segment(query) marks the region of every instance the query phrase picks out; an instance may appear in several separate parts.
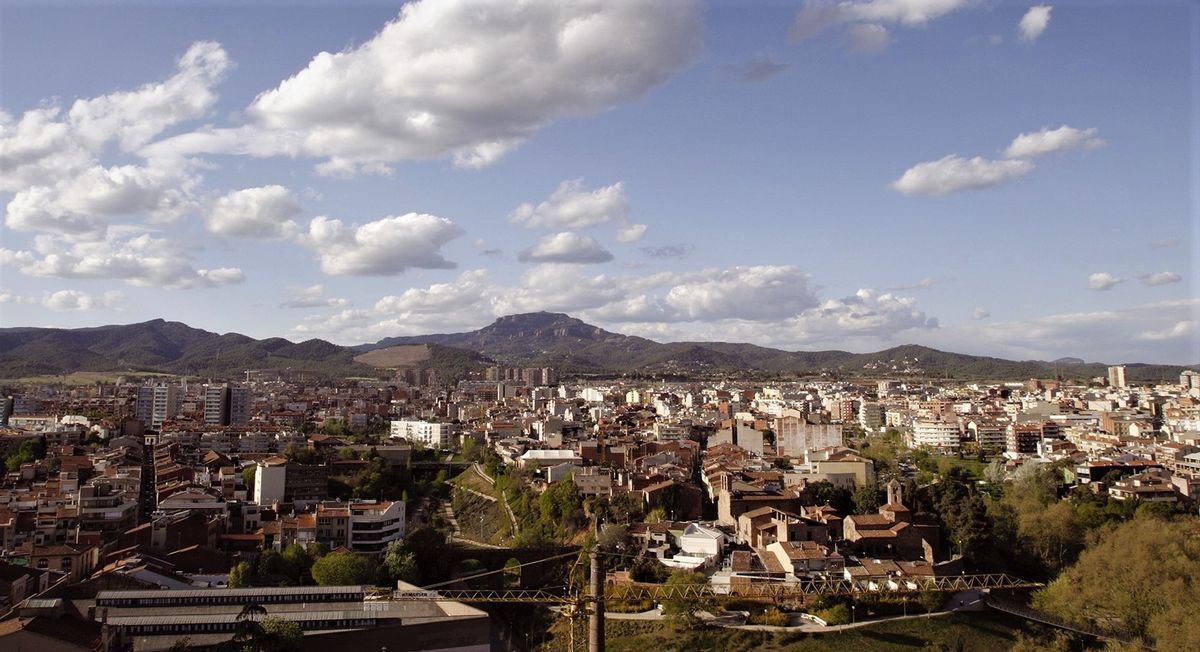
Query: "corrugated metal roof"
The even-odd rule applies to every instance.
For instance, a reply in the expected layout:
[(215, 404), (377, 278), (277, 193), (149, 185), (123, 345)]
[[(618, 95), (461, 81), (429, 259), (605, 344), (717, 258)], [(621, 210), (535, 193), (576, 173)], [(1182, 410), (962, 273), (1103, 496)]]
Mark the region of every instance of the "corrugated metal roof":
[[(191, 614), (148, 616), (144, 615), (134, 616), (110, 616), (107, 620), (107, 624), (123, 626), (170, 625), (187, 625), (232, 623), (238, 621), (238, 613), (226, 614)], [(328, 620), (375, 620), (380, 616), (380, 612), (369, 612), (361, 611), (303, 611), (272, 613), (267, 616), (251, 616), (252, 620), (260, 620), (266, 617), (276, 617), (298, 622), (304, 622)]]
[(288, 595), (303, 596), (329, 595), (350, 593), (359, 594), (365, 593), (365, 587), (357, 585), (349, 586), (324, 586), (229, 588), (223, 588), (172, 590), (148, 590), (102, 591), (97, 594), (96, 600), (117, 599), (140, 599), (159, 598), (182, 599), (216, 597), (252, 598), (262, 596)]

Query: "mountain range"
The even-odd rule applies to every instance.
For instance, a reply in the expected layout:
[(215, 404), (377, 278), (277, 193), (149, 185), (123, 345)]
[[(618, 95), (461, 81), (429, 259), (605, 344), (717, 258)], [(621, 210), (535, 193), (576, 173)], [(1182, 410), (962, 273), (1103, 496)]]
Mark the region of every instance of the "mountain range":
[[(279, 338), (259, 340), (235, 333), (219, 334), (160, 319), (136, 324), (74, 329), (40, 328), (0, 328), (0, 377), (15, 378), (80, 371), (159, 372), (235, 379), (248, 370), (291, 370), (327, 376), (381, 376), (384, 370), (405, 367), (434, 368), (454, 376), (492, 364), (554, 367), (564, 374), (694, 377), (732, 373), (840, 377), (918, 377), (967, 379), (1084, 378), (1105, 375), (1105, 365), (1069, 358), (1052, 361), (1016, 361), (946, 352), (922, 346), (904, 345), (873, 353), (852, 353), (844, 351), (787, 351), (745, 343), (703, 342), (658, 343), (644, 338), (613, 333), (564, 314), (543, 312), (505, 316), (476, 331), (387, 338), (374, 343), (345, 348), (317, 338), (298, 343)], [(1175, 380), (1184, 366), (1128, 364), (1127, 376), (1132, 380)]]

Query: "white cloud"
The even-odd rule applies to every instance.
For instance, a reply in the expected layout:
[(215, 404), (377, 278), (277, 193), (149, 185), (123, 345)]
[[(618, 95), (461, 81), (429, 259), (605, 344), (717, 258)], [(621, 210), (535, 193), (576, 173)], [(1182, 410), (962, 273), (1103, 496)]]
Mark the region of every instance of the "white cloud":
[(981, 320), (989, 318), (992, 315), (989, 311), (981, 307), (976, 307), (972, 313), (972, 318), (975, 320)]
[(1136, 339), (1148, 341), (1157, 341), (1170, 340), (1184, 337), (1190, 335), (1195, 331), (1196, 321), (1188, 320), (1175, 322), (1175, 324), (1165, 329), (1145, 331), (1137, 335)]
[(568, 232), (545, 235), (533, 245), (518, 254), (518, 260), (522, 262), (585, 264), (609, 262), (614, 256), (593, 238)]
[(492, 163), (546, 125), (559, 118), (592, 114), (640, 96), (692, 62), (701, 49), (700, 5), (690, 0), (651, 3), (644, 0), (573, 0), (539, 3), (482, 3), (472, 0), (420, 0), (403, 5), (399, 16), (363, 45), (337, 53), (321, 52), (303, 70), (256, 98), (246, 112), (254, 123), (238, 129), (211, 129), (171, 139), (153, 146), (158, 153), (220, 152), (326, 158), (322, 171), (346, 174), (395, 161), (451, 156), (460, 167), (480, 167)]
[(1039, 131), (1019, 134), (1004, 152), (1005, 157), (1012, 159), (1025, 159), (1073, 149), (1094, 149), (1104, 146), (1104, 141), (1097, 136), (1097, 128), (1079, 129), (1065, 125), (1052, 129), (1046, 126)]
[(938, 327), (938, 320), (927, 316), (915, 307), (914, 299), (868, 289), (861, 289), (853, 296), (825, 301), (818, 307), (805, 311), (787, 322), (787, 327), (801, 340), (812, 341), (830, 337), (871, 337), (887, 339), (900, 332), (911, 329), (933, 329)]
[(979, 157), (967, 159), (954, 155), (949, 155), (938, 160), (919, 163), (906, 170), (901, 177), (891, 184), (892, 188), (904, 194), (921, 194), (940, 196), (964, 190), (973, 190), (991, 187), (1025, 176), (1034, 168), (1033, 163), (1023, 160), (990, 160)]
[(840, 336), (874, 344), (907, 330), (937, 328), (937, 322), (916, 308), (914, 299), (863, 289), (853, 296), (822, 302), (816, 297), (807, 275), (792, 266), (761, 266), (703, 270), (681, 274), (668, 272), (629, 278), (588, 274), (585, 267), (563, 264), (543, 264), (529, 268), (515, 286), (492, 284), (484, 270), (467, 271), (452, 280), (380, 298), (371, 308), (347, 310), (328, 316), (311, 316), (292, 329), (297, 337), (323, 336), (342, 342), (374, 341), (387, 336), (475, 329), (497, 316), (541, 310), (572, 313), (590, 323), (621, 325), (620, 331), (654, 335), (659, 339), (695, 338), (728, 341), (752, 341), (770, 345), (839, 341)]
[(940, 329), (938, 333), (939, 347), (959, 351), (1001, 356), (1012, 359), (1054, 359), (1065, 355), (1103, 362), (1153, 362), (1176, 364), (1195, 362), (1200, 349), (1194, 338), (1186, 337), (1200, 310), (1200, 298), (1144, 304), (1121, 309), (1090, 312), (1055, 314), (1022, 321), (994, 322), (974, 322)]
[(843, 0), (836, 2), (829, 0), (806, 0), (790, 27), (789, 36), (793, 42), (805, 41), (835, 27), (848, 26), (851, 46), (857, 49), (866, 46), (872, 51), (885, 47), (889, 39), (884, 24), (899, 25), (910, 28), (925, 26), (930, 22), (969, 5), (971, 0)]
[(470, 309), (474, 314), (480, 305), (487, 302), (489, 289), (487, 281), (488, 274), (486, 270), (478, 269), (464, 272), (452, 283), (437, 283), (425, 288), (411, 288), (399, 295), (386, 296), (377, 301), (374, 307), (376, 312), (400, 320), (410, 320), (418, 315), (441, 318), (465, 309)]
[(285, 308), (304, 309), (309, 308), (344, 307), (349, 305), (350, 301), (340, 298), (327, 298), (323, 296), (323, 286), (319, 284), (307, 287), (293, 287), (288, 289), (288, 299), (281, 303), (280, 307)]
[(96, 165), (94, 160), (106, 143), (116, 141), (123, 151), (134, 151), (169, 127), (205, 115), (215, 103), (216, 97), (212, 90), (232, 64), (224, 50), (214, 42), (196, 42), (177, 61), (177, 72), (165, 81), (146, 85), (134, 91), (118, 92), (93, 98), (76, 100), (66, 114), (55, 104), (25, 112), (18, 122), (0, 112), (0, 191), (14, 192), (33, 186), (50, 186)]
[(130, 285), (171, 289), (186, 289), (240, 283), (245, 279), (242, 270), (235, 268), (198, 269), (191, 265), (189, 249), (179, 243), (144, 233), (133, 235), (111, 232), (102, 240), (76, 242), (50, 236), (35, 237), (34, 251), (18, 251), (0, 248), (0, 264), (15, 266), (22, 274), (40, 277), (123, 280)]
[(616, 237), (618, 242), (625, 243), (635, 242), (639, 240), (644, 236), (648, 229), (648, 225), (644, 224), (630, 223), (619, 226)]
[(1181, 281), (1182, 277), (1178, 274), (1173, 272), (1165, 271), (1156, 273), (1142, 275), (1137, 278), (1144, 284), (1150, 286), (1157, 286), (1176, 283)]
[(219, 44), (209, 41), (201, 41), (193, 44), (177, 61), (177, 72), (164, 82), (146, 85), (134, 91), (114, 93), (86, 100), (77, 100), (67, 114), (68, 121), (82, 138), (96, 146), (115, 139), (126, 152), (136, 150), (167, 128), (185, 120), (201, 117), (215, 104), (217, 98), (212, 89), (232, 66), (232, 62)]
[(1108, 290), (1124, 281), (1124, 279), (1106, 272), (1099, 272), (1089, 275), (1088, 280), (1088, 287), (1093, 290), (1102, 291)]
[(621, 182), (590, 190), (584, 187), (582, 178), (562, 182), (549, 198), (536, 205), (529, 203), (520, 204), (509, 216), (510, 222), (532, 228), (564, 229), (576, 230), (610, 222), (625, 222), (629, 213), (629, 205)]
[(1023, 16), (1019, 22), (1018, 29), (1021, 40), (1030, 42), (1038, 38), (1045, 30), (1048, 26), (1050, 20), (1052, 7), (1047, 5), (1038, 5), (1030, 8)]
[(209, 231), (217, 234), (250, 238), (291, 238), (299, 233), (300, 227), (291, 218), (300, 213), (301, 209), (291, 192), (287, 188), (277, 185), (269, 185), (230, 192), (215, 202), (206, 219), (206, 226)]
[(401, 216), (391, 216), (361, 225), (346, 225), (340, 220), (319, 216), (310, 221), (308, 234), (301, 239), (303, 243), (317, 253), (322, 271), (327, 274), (371, 276), (399, 274), (410, 268), (437, 269), (452, 269), (456, 264), (445, 259), (440, 252), (440, 248), (464, 232), (449, 219), (425, 214), (409, 213)]
[(94, 296), (84, 292), (75, 290), (60, 290), (45, 296), (42, 302), (43, 306), (51, 310), (59, 312), (66, 311), (90, 311), (100, 309), (118, 309), (125, 298), (120, 291), (108, 291), (101, 295)]
[(40, 185), (28, 187), (17, 192), (8, 204), (5, 213), (5, 225), (12, 229), (22, 231), (38, 231), (89, 238), (102, 237), (112, 218), (144, 214), (153, 222), (170, 222), (196, 208), (190, 193), (197, 180), (181, 168), (168, 165), (154, 166), (122, 165), (107, 168), (97, 165), (57, 182), (53, 186)]
[(817, 304), (817, 299), (808, 284), (809, 276), (793, 266), (749, 266), (701, 272), (671, 287), (663, 299), (664, 305), (678, 314), (680, 320), (706, 320), (732, 318), (748, 320), (769, 320), (791, 316)]

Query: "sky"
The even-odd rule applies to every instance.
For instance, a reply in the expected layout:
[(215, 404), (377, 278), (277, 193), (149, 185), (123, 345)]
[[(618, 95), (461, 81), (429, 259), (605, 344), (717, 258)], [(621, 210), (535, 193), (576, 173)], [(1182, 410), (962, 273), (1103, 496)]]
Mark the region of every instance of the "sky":
[(509, 313), (559, 311), (618, 332), (659, 340), (743, 341), (793, 350), (872, 351), (907, 343), (1005, 358), (1174, 363), (1200, 363), (1196, 187), (1200, 149), (1200, 10), (1189, 2), (1013, 2), (998, 0), (796, 0), (785, 2), (415, 0), (407, 3), (0, 2), (0, 325), (78, 327), (166, 318), (207, 330), (357, 344), (390, 336), (473, 330)]

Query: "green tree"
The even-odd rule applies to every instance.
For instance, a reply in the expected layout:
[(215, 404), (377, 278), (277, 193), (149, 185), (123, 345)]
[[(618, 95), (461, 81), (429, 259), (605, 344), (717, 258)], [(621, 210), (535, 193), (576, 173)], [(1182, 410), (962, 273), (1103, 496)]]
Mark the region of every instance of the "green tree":
[(403, 541), (392, 541), (388, 545), (383, 558), (383, 565), (390, 579), (415, 584), (420, 581), (421, 575), (417, 560), (416, 555), (406, 549)]
[(244, 467), (242, 470), (242, 474), (245, 486), (252, 491), (254, 490), (257, 466), (252, 464)]
[(303, 632), (298, 624), (294, 621), (275, 616), (268, 616), (262, 620), (262, 628), (264, 632), (264, 640), (261, 649), (265, 652), (294, 652), (300, 649), (303, 636)]
[(1189, 516), (1169, 520), (1142, 514), (1102, 535), (1097, 543), (1084, 551), (1076, 562), (1045, 588), (1035, 593), (1034, 606), (1070, 621), (1102, 629), (1123, 631), (1141, 638), (1149, 646), (1163, 650), (1195, 649), (1200, 633), (1194, 614), (1200, 609), (1200, 519)]
[(315, 562), (311, 569), (312, 576), (318, 585), (325, 586), (335, 586), (364, 585), (373, 583), (376, 577), (377, 565), (369, 557), (346, 551), (329, 553)]
[(234, 565), (229, 574), (228, 586), (232, 588), (245, 588), (250, 586), (250, 581), (253, 574), (252, 568), (248, 562), (242, 561)]
[(701, 573), (691, 572), (680, 569), (672, 572), (664, 584), (677, 590), (675, 595), (663, 601), (663, 612), (671, 622), (677, 626), (688, 627), (693, 627), (699, 624), (699, 618), (695, 613), (706, 606), (707, 600), (697, 594), (698, 590), (708, 584), (706, 576)]
[(883, 504), (886, 499), (886, 493), (878, 483), (867, 483), (856, 488), (853, 494), (852, 499), (854, 507), (854, 513), (859, 514), (869, 514), (876, 513)]

